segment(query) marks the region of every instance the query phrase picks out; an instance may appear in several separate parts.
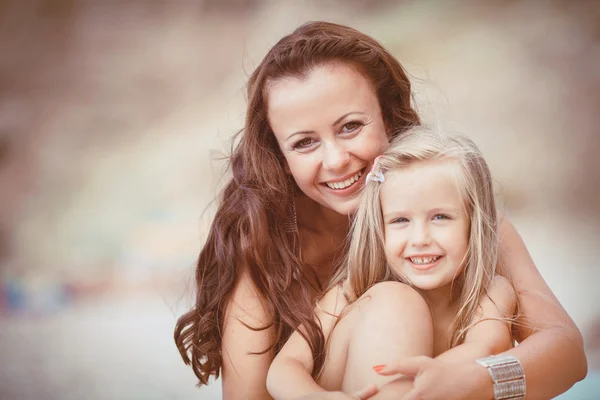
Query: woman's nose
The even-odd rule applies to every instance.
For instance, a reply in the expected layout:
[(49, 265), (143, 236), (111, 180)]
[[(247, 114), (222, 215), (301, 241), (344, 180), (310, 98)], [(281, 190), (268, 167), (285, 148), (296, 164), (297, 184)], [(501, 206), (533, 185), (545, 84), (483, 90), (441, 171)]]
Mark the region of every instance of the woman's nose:
[(345, 149), (342, 145), (335, 143), (330, 143), (325, 146), (325, 150), (322, 163), (324, 168), (333, 171), (343, 171), (348, 164), (350, 160), (350, 155), (347, 149)]

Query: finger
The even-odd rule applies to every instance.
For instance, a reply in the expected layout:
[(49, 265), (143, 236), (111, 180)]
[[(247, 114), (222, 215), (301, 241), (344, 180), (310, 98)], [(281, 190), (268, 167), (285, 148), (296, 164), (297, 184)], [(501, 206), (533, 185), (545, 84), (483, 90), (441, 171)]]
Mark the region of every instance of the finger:
[(378, 386), (374, 385), (370, 385), (363, 389), (359, 391), (354, 393), (353, 397), (357, 399), (358, 400), (365, 400), (370, 398), (379, 392), (379, 390)]
[(408, 358), (393, 364), (374, 366), (373, 369), (379, 374), (384, 376), (398, 374), (402, 374), (406, 376), (416, 376), (420, 371), (423, 368), (430, 363), (432, 359), (426, 356), (415, 356), (417, 357)]

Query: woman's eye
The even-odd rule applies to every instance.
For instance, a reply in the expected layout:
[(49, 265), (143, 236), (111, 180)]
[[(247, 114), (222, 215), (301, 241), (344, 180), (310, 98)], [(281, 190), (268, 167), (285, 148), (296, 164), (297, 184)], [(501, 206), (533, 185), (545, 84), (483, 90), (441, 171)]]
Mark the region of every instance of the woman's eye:
[(450, 217), (446, 215), (442, 214), (435, 214), (432, 219), (435, 220), (445, 220), (450, 219)]
[(294, 144), (293, 148), (296, 149), (300, 150), (305, 149), (313, 145), (315, 141), (311, 138), (305, 138), (300, 140)]
[(342, 128), (341, 132), (344, 133), (350, 133), (355, 131), (365, 125), (360, 122), (356, 121), (351, 121), (353, 122), (349, 122), (343, 125)]
[(409, 220), (407, 218), (403, 217), (398, 217), (400, 218), (396, 218), (391, 221), (391, 223), (402, 223), (409, 222)]

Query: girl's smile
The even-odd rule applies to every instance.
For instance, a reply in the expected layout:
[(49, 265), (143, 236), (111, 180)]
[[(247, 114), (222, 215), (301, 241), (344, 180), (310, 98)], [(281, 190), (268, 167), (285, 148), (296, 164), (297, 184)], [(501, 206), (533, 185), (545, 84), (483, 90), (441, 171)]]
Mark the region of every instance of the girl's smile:
[(421, 271), (426, 271), (435, 267), (441, 260), (443, 256), (441, 255), (420, 255), (418, 256), (411, 256), (405, 258), (412, 264), (412, 268)]

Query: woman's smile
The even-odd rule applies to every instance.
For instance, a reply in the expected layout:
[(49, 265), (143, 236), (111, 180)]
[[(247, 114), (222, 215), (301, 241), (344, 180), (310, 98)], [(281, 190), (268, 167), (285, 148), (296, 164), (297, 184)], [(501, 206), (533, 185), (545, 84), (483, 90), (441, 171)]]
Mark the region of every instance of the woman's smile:
[(364, 179), (366, 167), (348, 176), (344, 177), (340, 179), (334, 180), (330, 180), (322, 183), (321, 185), (328, 189), (333, 194), (346, 196), (350, 194), (354, 194), (364, 183)]

